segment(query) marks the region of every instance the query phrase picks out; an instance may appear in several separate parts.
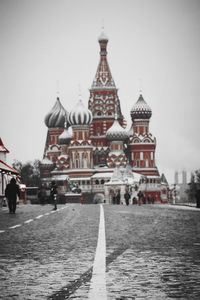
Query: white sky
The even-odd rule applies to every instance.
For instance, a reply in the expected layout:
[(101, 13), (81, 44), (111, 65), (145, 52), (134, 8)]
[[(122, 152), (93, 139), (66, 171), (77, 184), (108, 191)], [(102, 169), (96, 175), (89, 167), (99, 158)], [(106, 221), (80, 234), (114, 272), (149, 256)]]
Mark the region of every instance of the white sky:
[(122, 112), (130, 125), (131, 121), (130, 110), (138, 98), (141, 85), (144, 98), (152, 109), (153, 113), (150, 124), (150, 130), (157, 139), (156, 160), (160, 173), (164, 172), (169, 181), (173, 182), (175, 170), (181, 171), (184, 169), (190, 171), (200, 168), (200, 99), (200, 0), (194, 0), (51, 0), (0, 0), (0, 135), (5, 145), (10, 151), (7, 161), (11, 163), (16, 159), (24, 162), (42, 159), (47, 131), (44, 121), (45, 116), (55, 103), (58, 80), (61, 102), (69, 112), (78, 99), (80, 84), (83, 100), (86, 106), (89, 98), (89, 89), (94, 78), (99, 60), (99, 46), (97, 39), (100, 34), (103, 20), (106, 34), (109, 38), (108, 49), (108, 60), (115, 83), (119, 90)]

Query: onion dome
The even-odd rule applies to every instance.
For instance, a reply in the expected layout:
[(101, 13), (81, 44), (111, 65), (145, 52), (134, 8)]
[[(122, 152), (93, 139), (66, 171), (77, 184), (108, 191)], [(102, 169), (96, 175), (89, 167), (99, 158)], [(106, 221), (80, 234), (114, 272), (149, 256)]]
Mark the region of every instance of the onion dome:
[(102, 32), (98, 39), (99, 42), (103, 41), (108, 42), (108, 38), (105, 34), (103, 30)]
[(46, 156), (45, 156), (41, 162), (41, 165), (44, 166), (49, 166), (50, 167), (54, 165), (52, 161)]
[(51, 110), (46, 116), (45, 119), (45, 123), (48, 128), (58, 128), (56, 127), (63, 128), (64, 126), (65, 120), (65, 116), (69, 114), (68, 113), (62, 105), (59, 98), (58, 96), (55, 104)]
[(124, 141), (129, 137), (128, 133), (119, 123), (117, 119), (115, 119), (111, 127), (107, 130), (106, 134), (106, 138), (111, 141)]
[(84, 105), (82, 101), (83, 100), (79, 100), (77, 104), (72, 110), (69, 114), (68, 119), (69, 123), (73, 126), (74, 125), (89, 125), (92, 121), (92, 112), (84, 106)]
[(66, 126), (66, 122), (65, 121), (65, 126), (64, 130), (61, 135), (60, 135), (58, 139), (59, 139), (59, 144), (64, 145), (68, 145), (70, 142), (72, 138), (72, 131), (70, 126), (67, 130)]
[(151, 108), (149, 106), (145, 101), (143, 98), (142, 94), (141, 93), (138, 100), (132, 108), (131, 110), (131, 114), (132, 120), (137, 119), (150, 119), (150, 118), (152, 114)]

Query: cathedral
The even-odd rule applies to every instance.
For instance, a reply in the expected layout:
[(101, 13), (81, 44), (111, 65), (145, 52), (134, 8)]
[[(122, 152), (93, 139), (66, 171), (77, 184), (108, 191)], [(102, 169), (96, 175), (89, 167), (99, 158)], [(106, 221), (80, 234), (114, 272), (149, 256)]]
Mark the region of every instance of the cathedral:
[(59, 188), (59, 192), (67, 197), (77, 186), (81, 190), (81, 194), (108, 203), (112, 203), (112, 194), (120, 190), (123, 196), (127, 187), (131, 192), (141, 190), (148, 196), (154, 197), (157, 202), (167, 201), (167, 181), (160, 175), (155, 162), (156, 138), (149, 132), (149, 125), (152, 114), (151, 109), (144, 99), (141, 92), (138, 99), (131, 109), (130, 114), (132, 125), (130, 129), (126, 129), (126, 121), (122, 113), (117, 89), (110, 70), (107, 58), (107, 49), (108, 39), (103, 31), (98, 40), (100, 48), (100, 58), (95, 77), (91, 85), (87, 108), (80, 97), (74, 107), (69, 113), (62, 104), (58, 96), (55, 104), (45, 118), (45, 125), (48, 127), (43, 159), (40, 167), (43, 184), (49, 185), (52, 180), (56, 181)]

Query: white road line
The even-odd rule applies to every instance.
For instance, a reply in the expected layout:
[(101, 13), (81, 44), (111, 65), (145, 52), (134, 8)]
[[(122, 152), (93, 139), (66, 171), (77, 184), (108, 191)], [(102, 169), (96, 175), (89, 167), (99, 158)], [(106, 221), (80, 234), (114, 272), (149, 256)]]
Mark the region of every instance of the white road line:
[(39, 219), (43, 217), (45, 215), (39, 215), (35, 218), (38, 219)]
[(23, 223), (27, 224), (33, 221), (33, 219), (30, 219), (26, 221)]
[(95, 257), (93, 267), (93, 271), (88, 298), (90, 300), (106, 300), (107, 298), (106, 283), (106, 250), (105, 229), (104, 212), (102, 204), (101, 206), (100, 204), (100, 217), (99, 228), (98, 239)]
[(45, 213), (44, 216), (48, 216), (49, 214), (50, 213)]
[(19, 224), (9, 227), (9, 229), (12, 229), (22, 226), (21, 224)]
[(0, 230), (0, 234), (1, 233), (5, 232), (5, 230)]

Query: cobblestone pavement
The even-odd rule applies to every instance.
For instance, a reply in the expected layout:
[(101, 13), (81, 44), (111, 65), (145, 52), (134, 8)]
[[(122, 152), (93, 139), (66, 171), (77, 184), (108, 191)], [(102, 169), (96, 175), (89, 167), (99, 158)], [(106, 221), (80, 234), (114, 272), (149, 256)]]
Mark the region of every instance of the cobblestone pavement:
[[(200, 209), (163, 205), (124, 206), (118, 205), (104, 205), (106, 233), (106, 249), (107, 253), (106, 262), (106, 267), (107, 300), (152, 299), (200, 299), (200, 288), (198, 282), (200, 275)], [(52, 207), (48, 205), (44, 206), (35, 205), (19, 206), (16, 215), (10, 215), (4, 210), (0, 210), (0, 278), (1, 286), (0, 299), (24, 299), (28, 300), (37, 299), (87, 299), (92, 273), (92, 266), (97, 242), (99, 219), (99, 205), (90, 205), (68, 204), (69, 205), (58, 205), (59, 211), (52, 212)]]

